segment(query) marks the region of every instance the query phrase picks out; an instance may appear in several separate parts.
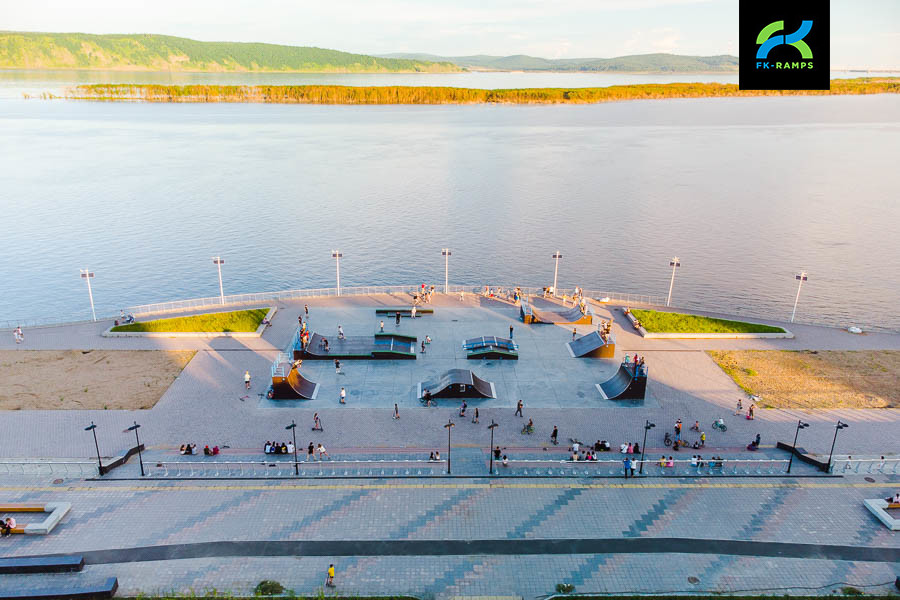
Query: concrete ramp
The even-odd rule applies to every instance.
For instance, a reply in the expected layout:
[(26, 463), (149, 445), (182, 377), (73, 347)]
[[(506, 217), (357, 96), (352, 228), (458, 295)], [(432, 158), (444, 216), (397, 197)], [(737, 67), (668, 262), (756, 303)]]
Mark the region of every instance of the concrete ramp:
[(523, 298), (520, 304), (520, 317), (524, 323), (530, 324), (534, 323), (559, 324), (591, 324), (593, 320), (592, 317), (592, 311), (589, 305), (584, 305), (584, 311), (580, 305), (570, 308), (560, 307), (562, 310), (558, 311), (539, 309), (535, 308), (528, 300)]
[(446, 398), (465, 398), (469, 397), (496, 398), (496, 393), (494, 384), (479, 378), (471, 371), (466, 369), (451, 369), (435, 380), (419, 382), (417, 391), (418, 397), (422, 398), (425, 390), (429, 390), (433, 397)]
[(307, 379), (292, 365), (286, 376), (282, 376), (278, 374), (274, 374), (272, 378), (272, 399), (301, 399), (316, 400), (320, 385)]

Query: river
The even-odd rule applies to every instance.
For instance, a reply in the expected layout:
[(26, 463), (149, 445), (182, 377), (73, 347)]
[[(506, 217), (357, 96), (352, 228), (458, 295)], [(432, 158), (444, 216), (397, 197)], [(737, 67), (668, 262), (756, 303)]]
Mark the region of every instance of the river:
[(460, 283), (498, 282), (548, 286), (553, 276), (552, 252), (561, 250), (560, 286), (666, 295), (671, 255), (681, 258), (672, 304), (788, 319), (796, 291), (795, 271), (808, 270), (797, 315), (800, 321), (900, 330), (900, 267), (899, 204), (900, 96), (780, 97), (646, 101), (564, 106), (343, 106), (109, 103), (0, 99), (0, 203), (5, 225), (0, 241), (0, 319), (90, 316), (87, 291), (78, 269), (91, 268), (98, 314), (112, 314), (131, 304), (218, 294), (214, 255), (224, 256), (225, 293), (335, 285), (331, 248), (341, 249), (343, 285), (442, 282), (441, 247), (451, 247), (450, 280)]

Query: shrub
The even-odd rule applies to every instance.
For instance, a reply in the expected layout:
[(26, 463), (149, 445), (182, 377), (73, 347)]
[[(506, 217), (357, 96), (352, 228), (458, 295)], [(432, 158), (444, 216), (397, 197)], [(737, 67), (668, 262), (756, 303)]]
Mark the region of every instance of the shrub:
[(254, 593), (259, 596), (281, 594), (284, 590), (283, 585), (276, 581), (270, 580), (261, 580), (255, 588)]

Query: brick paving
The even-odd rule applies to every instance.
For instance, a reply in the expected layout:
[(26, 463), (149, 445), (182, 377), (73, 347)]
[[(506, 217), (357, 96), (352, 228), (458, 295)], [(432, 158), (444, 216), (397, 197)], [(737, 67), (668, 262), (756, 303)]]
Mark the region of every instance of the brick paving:
[[(336, 375), (331, 363), (304, 361), (303, 372), (321, 385), (318, 399), (277, 406), (263, 398), (272, 359), (290, 340), (302, 302), (281, 302), (273, 326), (259, 339), (102, 338), (103, 323), (28, 330), (24, 349), (111, 348), (199, 349), (198, 354), (151, 411), (17, 411), (1, 415), (0, 457), (92, 457), (94, 440), (82, 428), (92, 420), (97, 423), (102, 455), (117, 455), (134, 441), (125, 428), (137, 419), (149, 460), (184, 460), (173, 451), (183, 442), (231, 447), (220, 459), (254, 457), (265, 440), (287, 441), (286, 423), (298, 421), (298, 445), (322, 441), (333, 454), (395, 458), (432, 448), (445, 452), (447, 419), (457, 422), (452, 432), (456, 467), (468, 476), (485, 469), (490, 420), (500, 423), (494, 438), (512, 457), (532, 458), (561, 452), (545, 451), (553, 425), (560, 427), (560, 440), (642, 441), (644, 419), (657, 423), (648, 440), (648, 454), (669, 453), (660, 442), (676, 418), (701, 421), (708, 437), (704, 453), (759, 458), (787, 458), (770, 446), (792, 438), (797, 417), (811, 422), (798, 443), (812, 452), (828, 453), (837, 418), (851, 425), (839, 433), (836, 454), (896, 456), (900, 450), (900, 410), (760, 411), (753, 422), (732, 415), (735, 401), (744, 394), (702, 351), (711, 348), (900, 349), (900, 334), (853, 335), (834, 329), (792, 325), (795, 340), (643, 340), (624, 328), (619, 311), (612, 311), (619, 352), (641, 352), (650, 368), (649, 399), (637, 406), (601, 400), (592, 385), (612, 375), (617, 362), (569, 358), (564, 345), (572, 336), (569, 328), (521, 324), (515, 307), (478, 297), (461, 302), (438, 295), (435, 314), (401, 322), (400, 332), (434, 338), (427, 354), (412, 362), (345, 361), (345, 375)], [(582, 537), (678, 537), (839, 544), (896, 548), (900, 541), (864, 511), (861, 499), (888, 495), (900, 482), (898, 476), (848, 473), (845, 478), (781, 479), (672, 479), (652, 476), (638, 481), (559, 479), (332, 480), (196, 482), (84, 482), (66, 478), (62, 485), (49, 485), (49, 478), (3, 477), (0, 498), (10, 502), (70, 501), (74, 510), (50, 536), (4, 539), (6, 554), (17, 555), (228, 540), (424, 539), (540, 539)], [(838, 580), (857, 587), (892, 581), (893, 566), (884, 563), (707, 555), (598, 554), (529, 556), (353, 557), (338, 560), (339, 592), (410, 593), (422, 596), (549, 594), (560, 581), (575, 582), (577, 592), (733, 591), (782, 588), (789, 592), (827, 594)], [(58, 578), (119, 576), (122, 593), (215, 588), (245, 593), (264, 577), (278, 580), (299, 593), (314, 593), (330, 560), (309, 557), (209, 558), (90, 566), (80, 575), (0, 577), (0, 590), (19, 585), (34, 589)], [(457, 403), (441, 401), (438, 408), (424, 409), (415, 397), (415, 384), (451, 367), (469, 368), (497, 385), (498, 399), (470, 401), (481, 412), (479, 425), (457, 416)], [(348, 335), (368, 335), (376, 329), (373, 307), (398, 305), (400, 297), (377, 296), (309, 300), (312, 329), (334, 335), (339, 322)], [(466, 337), (507, 334), (511, 323), (522, 351), (518, 363), (466, 361), (459, 342)], [(521, 435), (522, 419), (512, 414), (519, 397), (537, 426), (534, 436)], [(725, 434), (709, 429), (709, 423), (721, 415), (730, 426)], [(743, 448), (759, 432), (763, 451), (749, 454)], [(240, 379), (245, 368), (254, 373), (253, 389), (247, 394)], [(311, 433), (312, 412), (320, 413), (325, 431)], [(113, 476), (136, 477), (134, 460)], [(348, 405), (337, 405), (339, 387), (348, 388)], [(394, 401), (400, 406), (401, 420), (391, 419)], [(812, 475), (808, 467), (796, 466), (797, 474)], [(0, 347), (13, 347), (11, 336)]]

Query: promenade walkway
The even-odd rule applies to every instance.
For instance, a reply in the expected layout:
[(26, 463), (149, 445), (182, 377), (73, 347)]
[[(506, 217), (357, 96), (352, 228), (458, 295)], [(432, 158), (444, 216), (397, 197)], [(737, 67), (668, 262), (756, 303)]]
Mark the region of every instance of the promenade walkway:
[[(2, 554), (21, 555), (90, 551), (85, 577), (119, 576), (121, 593), (217, 588), (246, 594), (262, 579), (276, 579), (299, 593), (315, 593), (329, 562), (337, 563), (339, 592), (369, 594), (410, 593), (421, 597), (482, 595), (531, 597), (552, 593), (557, 582), (572, 582), (578, 592), (733, 592), (742, 590), (826, 594), (844, 584), (859, 587), (893, 582), (899, 539), (880, 525), (862, 506), (862, 498), (888, 496), (900, 483), (900, 475), (879, 473), (826, 477), (795, 461), (791, 477), (650, 477), (638, 479), (568, 477), (561, 479), (520, 475), (486, 478), (490, 421), (498, 422), (494, 440), (513, 459), (561, 458), (570, 438), (642, 443), (646, 419), (656, 423), (647, 440), (648, 459), (672, 452), (662, 446), (663, 435), (679, 417), (687, 427), (699, 419), (708, 437), (704, 456), (782, 460), (788, 455), (771, 447), (778, 441), (791, 441), (798, 417), (812, 424), (801, 432), (799, 446), (828, 456), (837, 418), (851, 425), (837, 436), (836, 454), (896, 457), (900, 452), (900, 410), (758, 411), (754, 422), (733, 415), (735, 401), (745, 396), (702, 350), (715, 348), (846, 349), (899, 349), (900, 334), (853, 335), (834, 329), (792, 325), (794, 340), (644, 340), (627, 329), (619, 311), (600, 313), (613, 320), (619, 352), (644, 354), (651, 373), (646, 402), (627, 405), (601, 399), (592, 386), (612, 375), (618, 362), (570, 358), (565, 348), (571, 328), (521, 324), (514, 306), (480, 297), (458, 298), (436, 295), (435, 315), (403, 320), (399, 328), (385, 318), (385, 329), (435, 340), (416, 361), (346, 361), (340, 376), (329, 361), (303, 363), (303, 373), (321, 386), (317, 400), (276, 403), (265, 399), (272, 359), (289, 343), (304, 302), (281, 302), (272, 326), (259, 339), (103, 338), (108, 322), (26, 330), (26, 344), (15, 349), (197, 349), (198, 353), (153, 409), (142, 411), (18, 411), (1, 414), (0, 458), (31, 457), (89, 459), (96, 453), (86, 424), (95, 421), (102, 455), (111, 457), (134, 443), (126, 427), (138, 420), (152, 477), (141, 479), (134, 459), (101, 481), (12, 476), (0, 480), (0, 497), (9, 502), (68, 501), (73, 511), (49, 537), (19, 536), (7, 544)], [(290, 421), (296, 420), (298, 446), (322, 442), (336, 458), (425, 458), (432, 448), (446, 457), (447, 422), (451, 419), (455, 477), (385, 477), (259, 480), (157, 480), (156, 462), (185, 461), (175, 450), (185, 442), (227, 448), (215, 461), (266, 459), (259, 451), (266, 440), (288, 441)], [(338, 323), (348, 335), (369, 335), (377, 329), (374, 307), (399, 305), (401, 297), (377, 296), (310, 299), (310, 329), (336, 336)], [(440, 401), (438, 408), (422, 408), (414, 391), (418, 382), (454, 367), (471, 369), (497, 386), (497, 399), (470, 401), (467, 417), (458, 417), (458, 401)], [(466, 361), (460, 341), (477, 335), (507, 335), (512, 324), (520, 361)], [(15, 586), (36, 589), (48, 578), (3, 575), (0, 590)], [(399, 542), (433, 541), (433, 555), (420, 556), (421, 548)], [(757, 453), (743, 449), (758, 432), (764, 447)], [(717, 416), (729, 423), (726, 434), (710, 429)], [(252, 390), (245, 391), (241, 376), (246, 368), (253, 374)], [(314, 412), (319, 414), (325, 431), (310, 431)], [(537, 430), (530, 436), (519, 433), (529, 417)], [(549, 434), (558, 425), (560, 446), (551, 448)], [(659, 547), (641, 546), (627, 540), (659, 540)], [(348, 389), (347, 406), (337, 404), (340, 387)], [(513, 415), (519, 398), (525, 402), (524, 418)], [(357, 542), (395, 542), (381, 546), (353, 545)], [(0, 348), (15, 348), (11, 335)], [(391, 418), (397, 402), (401, 419)], [(480, 423), (470, 420), (478, 406)]]

